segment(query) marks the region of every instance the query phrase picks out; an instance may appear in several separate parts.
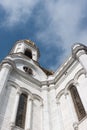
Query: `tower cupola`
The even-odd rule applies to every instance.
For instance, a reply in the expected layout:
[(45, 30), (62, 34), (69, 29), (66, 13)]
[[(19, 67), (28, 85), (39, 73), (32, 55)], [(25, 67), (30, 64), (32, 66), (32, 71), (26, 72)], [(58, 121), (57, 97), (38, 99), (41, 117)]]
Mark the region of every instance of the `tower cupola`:
[(26, 56), (26, 57), (31, 59), (35, 61), (38, 61), (40, 54), (38, 49), (34, 42), (33, 42), (30, 40), (20, 40), (18, 41), (17, 41), (15, 45), (11, 51), (10, 54), (17, 53), (21, 53)]

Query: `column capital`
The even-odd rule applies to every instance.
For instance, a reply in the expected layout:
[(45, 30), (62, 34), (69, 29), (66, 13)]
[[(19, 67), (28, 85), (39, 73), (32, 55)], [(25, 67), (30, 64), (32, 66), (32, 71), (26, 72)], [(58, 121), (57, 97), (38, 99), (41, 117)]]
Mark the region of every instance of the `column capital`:
[(66, 99), (68, 95), (69, 97), (69, 92), (65, 92), (64, 95)]
[(34, 99), (32, 95), (28, 95), (28, 101), (31, 101), (29, 100), (33, 101)]
[(60, 105), (60, 102), (57, 98), (56, 104)]
[(73, 84), (75, 87), (79, 86), (79, 84), (76, 80)]
[(76, 122), (73, 123), (74, 130), (78, 130), (78, 123)]
[(10, 123), (10, 129), (13, 130), (14, 126), (15, 128), (15, 123), (11, 122)]
[(17, 94), (21, 95), (22, 93), (21, 89), (19, 88), (17, 88)]
[(15, 126), (15, 123), (11, 122), (10, 121), (10, 126), (13, 127)]

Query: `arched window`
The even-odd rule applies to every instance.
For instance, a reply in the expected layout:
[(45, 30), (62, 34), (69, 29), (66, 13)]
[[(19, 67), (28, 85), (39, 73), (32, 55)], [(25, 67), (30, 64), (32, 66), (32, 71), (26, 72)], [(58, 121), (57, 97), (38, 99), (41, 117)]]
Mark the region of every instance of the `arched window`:
[(22, 93), (20, 96), (18, 108), (16, 119), (16, 126), (21, 127), (19, 128), (24, 128), (25, 124), (26, 111), (27, 103), (27, 95)]
[(79, 121), (83, 119), (86, 115), (86, 113), (83, 105), (77, 90), (75, 86), (73, 84), (70, 88), (70, 91), (72, 98), (75, 108), (78, 118)]
[(30, 75), (33, 75), (33, 73), (32, 69), (27, 67), (28, 66), (23, 66), (23, 70)]
[(27, 49), (26, 49), (24, 54), (31, 59), (32, 59), (32, 54), (31, 50)]

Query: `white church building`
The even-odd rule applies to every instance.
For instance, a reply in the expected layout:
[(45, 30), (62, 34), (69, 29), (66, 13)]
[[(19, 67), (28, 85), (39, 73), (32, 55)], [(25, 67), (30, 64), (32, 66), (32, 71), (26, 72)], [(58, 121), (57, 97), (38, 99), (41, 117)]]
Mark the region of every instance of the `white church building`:
[(19, 40), (21, 41), (17, 41), (9, 54), (0, 64), (0, 130), (87, 130), (87, 47), (83, 45), (78, 43), (73, 45), (72, 50), (72, 54), (62, 66), (55, 72), (50, 71), (40, 66), (39, 62), (38, 61), (40, 54), (38, 49), (34, 43), (35, 42), (33, 42), (29, 40)]

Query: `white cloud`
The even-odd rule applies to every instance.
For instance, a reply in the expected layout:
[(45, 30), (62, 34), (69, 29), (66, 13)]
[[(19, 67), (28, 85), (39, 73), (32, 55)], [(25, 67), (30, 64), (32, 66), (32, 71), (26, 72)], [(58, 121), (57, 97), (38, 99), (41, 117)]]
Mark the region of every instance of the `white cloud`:
[(5, 25), (10, 26), (11, 26), (11, 27), (20, 22), (26, 22), (27, 20), (27, 18), (28, 20), (30, 16), (32, 12), (32, 11), (38, 2), (40, 0), (33, 0), (35, 1), (31, 0), (14, 0), (16, 1), (12, 0), (3, 0), (1, 1), (0, 2), (0, 6), (2, 6), (2, 7), (6, 12), (6, 17), (5, 21), (3, 21), (4, 26), (7, 26)]
[[(81, 30), (79, 24), (80, 26), (81, 21), (86, 15), (85, 8), (87, 3), (86, 0), (68, 0), (67, 1), (63, 0), (45, 0), (45, 9), (47, 10), (49, 18), (51, 19), (47, 30), (42, 31), (42, 32), (38, 33), (37, 38), (38, 36), (39, 40), (47, 39), (49, 40), (45, 42), (48, 43), (54, 44), (58, 47), (62, 47), (65, 50), (64, 53), (61, 54), (60, 62), (62, 63), (67, 56), (70, 52), (71, 45), (76, 42), (82, 42), (86, 44), (87, 42), (87, 30), (82, 29)], [(52, 36), (50, 37), (51, 31), (54, 34), (56, 34)], [(54, 39), (54, 43), (51, 42), (52, 39)], [(59, 36), (61, 40), (57, 39)], [(48, 38), (49, 36), (50, 38)]]
[[(84, 9), (85, 4), (83, 0), (83, 2), (81, 1), (76, 0), (78, 1), (77, 2), (75, 1), (72, 2), (71, 0), (67, 0), (67, 2), (64, 1), (66, 0), (58, 0), (58, 2), (53, 2), (53, 0), (49, 1), (51, 0), (47, 0), (46, 7), (48, 9), (49, 15), (51, 18), (51, 23), (50, 23), (51, 25), (50, 26), (53, 31), (56, 31), (53, 33), (55, 33), (59, 36), (60, 36), (63, 42), (64, 45), (64, 43), (66, 44), (70, 44), (70, 42), (72, 42), (77, 39), (79, 31), (79, 26), (78, 28), (81, 18), (84, 17), (83, 11)], [(52, 28), (53, 26), (53, 30)], [(62, 44), (61, 42), (60, 44)]]
[[(64, 52), (64, 53), (61, 54), (60, 60), (61, 64), (70, 52), (71, 45), (76, 42), (81, 42), (86, 44), (87, 42), (87, 30), (85, 29), (81, 29), (80, 26), (81, 22), (83, 18), (87, 17), (85, 9), (87, 4), (86, 0), (66, 0), (68, 1), (62, 0), (43, 0), (45, 1), (37, 0), (14, 0), (16, 1), (10, 0), (2, 0), (4, 1), (0, 1), (0, 5), (3, 7), (7, 14), (6, 21), (4, 22), (4, 26), (5, 24), (8, 26), (16, 26), (14, 25), (21, 22), (26, 22), (30, 17), (32, 14), (33, 9), (38, 5), (38, 2), (42, 2), (42, 10), (40, 7), (40, 10), (36, 17), (35, 22), (36, 26), (40, 26), (41, 28), (45, 25), (45, 21), (46, 21), (46, 26), (44, 30), (44, 27), (42, 31), (40, 28), (40, 31), (37, 30), (36, 38), (41, 42), (47, 45), (48, 46), (54, 44), (54, 46), (63, 48)], [(46, 17), (46, 20), (42, 19), (44, 17)], [(57, 67), (55, 66), (54, 66), (55, 68)], [(39, 11), (39, 6), (38, 9)], [(53, 68), (52, 66), (51, 68)]]

